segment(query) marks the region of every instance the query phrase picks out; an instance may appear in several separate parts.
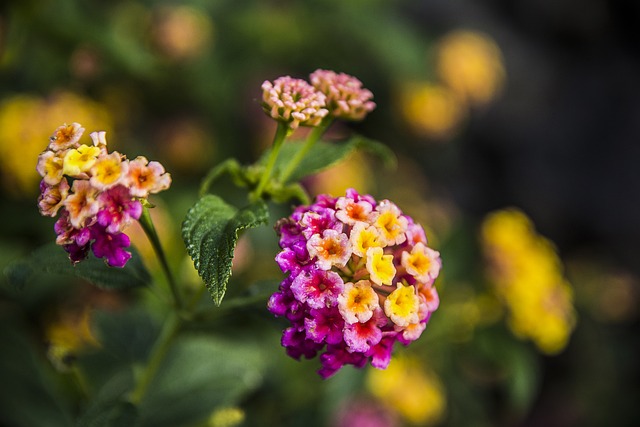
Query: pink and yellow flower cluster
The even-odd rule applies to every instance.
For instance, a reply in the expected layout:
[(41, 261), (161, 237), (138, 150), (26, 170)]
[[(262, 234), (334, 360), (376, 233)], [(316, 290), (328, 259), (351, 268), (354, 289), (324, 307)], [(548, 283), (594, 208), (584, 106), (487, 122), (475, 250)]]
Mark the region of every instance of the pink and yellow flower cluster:
[(51, 137), (47, 150), (40, 154), (36, 169), (42, 177), (38, 202), (40, 213), (45, 216), (54, 217), (60, 213), (54, 227), (57, 237), (56, 242), (68, 252), (72, 262), (76, 263), (87, 257), (90, 248), (96, 257), (105, 259), (108, 265), (122, 268), (130, 258), (132, 254), (124, 249), (130, 245), (129, 237), (121, 231), (142, 213), (142, 200), (169, 187), (171, 183), (171, 177), (160, 163), (146, 160), (142, 155), (131, 161), (117, 151), (109, 153), (104, 131), (90, 133), (93, 144), (89, 145), (79, 143), (84, 129), (78, 122), (69, 125), (65, 124), (57, 128)]
[(262, 85), (263, 94), (262, 101), (264, 111), (273, 118), (279, 121), (287, 123), (291, 129), (296, 129), (300, 126), (318, 126), (327, 117), (339, 118), (345, 120), (361, 120), (376, 106), (372, 100), (373, 94), (368, 90), (363, 88), (361, 81), (354, 77), (344, 73), (318, 69), (310, 75), (310, 83), (302, 79), (293, 78), (289, 76), (280, 77), (273, 82), (265, 81)]
[(282, 271), (289, 274), (269, 300), (268, 309), (276, 315), (286, 317), (292, 324), (283, 332), (282, 343), (290, 356), (298, 359), (302, 356), (310, 358), (322, 351), (320, 375), (326, 379), (347, 364), (363, 367), (369, 360), (374, 367), (382, 369), (388, 365), (394, 344), (398, 342), (407, 345), (421, 335), (431, 315), (439, 306), (439, 298), (434, 283), (439, 274), (441, 263), (439, 253), (428, 246), (424, 229), (387, 199), (379, 202), (369, 195), (361, 195), (351, 188), (344, 197), (318, 196), (313, 205), (297, 207), (291, 216), (278, 222), (277, 228), (282, 251), (275, 257)]

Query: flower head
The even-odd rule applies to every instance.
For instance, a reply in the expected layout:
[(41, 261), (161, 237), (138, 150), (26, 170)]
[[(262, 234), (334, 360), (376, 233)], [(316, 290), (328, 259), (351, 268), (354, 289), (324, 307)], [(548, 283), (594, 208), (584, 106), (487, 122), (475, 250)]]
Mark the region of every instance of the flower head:
[(46, 216), (55, 217), (58, 211), (63, 205), (69, 193), (70, 186), (64, 177), (57, 185), (49, 185), (43, 180), (40, 187), (41, 193), (38, 199), (38, 204), (41, 215)]
[(375, 227), (362, 222), (358, 222), (353, 227), (350, 234), (350, 242), (353, 248), (353, 253), (361, 257), (366, 257), (369, 248), (380, 247), (384, 246)]
[(352, 252), (347, 235), (332, 229), (325, 229), (322, 235), (314, 234), (307, 242), (307, 249), (311, 257), (317, 257), (316, 264), (322, 269), (329, 270), (332, 265), (340, 266), (344, 266), (351, 256)]
[(72, 186), (73, 193), (64, 200), (64, 205), (69, 214), (71, 224), (75, 227), (81, 227), (85, 225), (85, 221), (96, 215), (101, 206), (98, 203), (97, 198), (99, 191), (95, 188), (91, 186), (89, 181), (83, 180), (75, 180)]
[(338, 301), (338, 297), (342, 292), (344, 285), (343, 281), (339, 275), (332, 271), (327, 271), (311, 268), (297, 275), (291, 285), (291, 290), (298, 301), (306, 303), (312, 308), (320, 308), (337, 306)]
[(58, 153), (51, 151), (45, 151), (40, 154), (36, 168), (37, 172), (42, 176), (45, 183), (52, 186), (58, 184), (62, 179), (64, 175), (63, 172), (63, 164), (64, 156), (61, 157)]
[[(130, 162), (125, 156), (116, 151), (109, 153), (107, 149), (106, 133), (102, 131), (90, 133), (93, 145), (80, 144), (79, 140), (84, 130), (78, 123), (58, 127), (51, 139), (47, 150), (40, 154), (36, 168), (42, 177), (38, 207), (42, 215), (54, 217), (60, 212), (60, 218), (55, 222), (56, 243), (64, 248), (73, 264), (82, 260), (92, 251), (96, 257), (104, 258), (108, 265), (122, 268), (130, 258), (132, 254), (124, 249), (130, 245), (129, 237), (122, 232), (132, 221), (141, 218), (142, 204), (140, 199), (169, 187), (172, 179), (159, 162), (149, 162), (145, 157), (139, 157)], [(73, 183), (70, 188), (68, 177)]]
[(283, 332), (282, 344), (291, 357), (312, 357), (319, 353), (322, 366), (318, 373), (325, 378), (332, 375), (346, 364), (362, 367), (369, 361), (373, 367), (384, 369), (389, 363), (395, 341), (406, 345), (417, 339), (425, 329), (431, 315), (438, 305), (438, 298), (433, 282), (439, 273), (440, 263), (439, 253), (427, 246), (424, 230), (389, 201), (378, 202), (370, 195), (361, 195), (351, 189), (340, 199), (321, 194), (312, 205), (296, 207), (291, 217), (278, 221), (276, 228), (279, 233), (282, 250), (276, 257), (279, 266), (288, 276), (269, 300), (268, 307), (273, 314), (288, 319), (292, 325)]
[(366, 267), (370, 275), (371, 281), (379, 285), (391, 285), (396, 274), (396, 269), (394, 265), (394, 256), (390, 254), (385, 255), (383, 249), (380, 247), (372, 247), (367, 250), (366, 257)]
[(106, 190), (120, 183), (128, 170), (128, 162), (123, 162), (122, 157), (117, 151), (100, 157), (93, 166), (91, 170), (91, 177), (90, 181), (93, 186), (101, 190)]
[(149, 162), (144, 156), (138, 156), (137, 158), (129, 162), (128, 175), (124, 181), (126, 186), (128, 186), (132, 195), (138, 197), (146, 197), (150, 194), (156, 193), (168, 189), (171, 183), (171, 178), (170, 174), (166, 173), (164, 168), (160, 163), (153, 161)]
[(139, 219), (142, 212), (142, 205), (139, 200), (134, 200), (129, 191), (126, 187), (119, 185), (101, 193), (98, 199), (100, 203), (101, 208), (96, 217), (99, 224), (106, 228), (109, 233), (116, 233), (135, 220)]
[(344, 73), (337, 73), (333, 71), (318, 69), (310, 75), (310, 81), (315, 88), (326, 96), (326, 102), (329, 113), (335, 117), (347, 120), (361, 120), (377, 106), (372, 100), (373, 95), (369, 90), (362, 88), (362, 84), (360, 80), (354, 77)]
[(377, 216), (373, 225), (379, 230), (381, 240), (386, 245), (402, 244), (406, 239), (406, 233), (408, 225), (408, 221), (397, 206), (387, 200), (383, 200), (376, 208)]
[(378, 295), (373, 289), (370, 282), (366, 280), (362, 280), (355, 283), (349, 283), (345, 284), (344, 291), (338, 298), (340, 312), (347, 323), (367, 322), (372, 317), (374, 312), (379, 306), (379, 299)]
[(73, 177), (78, 177), (83, 173), (88, 172), (93, 166), (96, 163), (98, 155), (101, 153), (99, 147), (82, 145), (76, 149), (71, 149), (65, 153), (63, 164), (63, 174)]
[(63, 124), (56, 129), (50, 138), (49, 148), (54, 151), (64, 150), (70, 148), (75, 148), (78, 146), (78, 142), (85, 129), (79, 123), (72, 123), (71, 125)]
[(263, 96), (263, 108), (266, 113), (276, 120), (288, 123), (291, 129), (297, 129), (300, 125), (305, 126), (317, 126), (328, 113), (328, 111), (325, 107), (325, 95), (315, 90), (313, 86), (301, 79), (293, 78), (289, 76), (277, 78), (274, 82), (266, 81), (262, 84)]
[(410, 274), (417, 280), (424, 283), (430, 283), (438, 276), (440, 267), (439, 258), (439, 253), (423, 244), (422, 242), (418, 242), (410, 252), (404, 252), (401, 259), (402, 265), (406, 270)]
[(92, 250), (95, 256), (99, 258), (104, 258), (109, 266), (122, 268), (131, 257), (131, 253), (123, 249), (130, 246), (130, 239), (126, 234), (119, 232), (114, 234), (110, 233), (99, 225), (91, 227), (91, 237), (95, 240), (92, 245)]
[(397, 288), (387, 297), (384, 303), (384, 311), (395, 324), (402, 327), (419, 321), (418, 313), (420, 305), (420, 300), (414, 286), (404, 286), (399, 284)]
[(365, 200), (356, 201), (353, 199), (346, 197), (340, 197), (336, 202), (336, 217), (344, 223), (350, 225), (354, 225), (358, 222), (366, 223), (370, 222), (373, 209), (373, 207), (371, 203)]
[(377, 345), (381, 340), (383, 335), (381, 327), (386, 325), (387, 320), (379, 307), (373, 313), (372, 317), (365, 322), (361, 322), (347, 323), (344, 329), (344, 340), (350, 350), (353, 351), (365, 353), (369, 351), (371, 347)]

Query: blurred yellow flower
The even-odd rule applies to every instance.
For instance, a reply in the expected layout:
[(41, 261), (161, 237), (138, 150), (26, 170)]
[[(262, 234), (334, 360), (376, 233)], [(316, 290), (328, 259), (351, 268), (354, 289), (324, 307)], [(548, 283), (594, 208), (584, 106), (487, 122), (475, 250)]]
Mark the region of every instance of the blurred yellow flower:
[(452, 135), (466, 114), (466, 110), (459, 97), (448, 87), (438, 84), (424, 82), (420, 83), (411, 83), (400, 88), (400, 96), (401, 114), (406, 123), (410, 126), (414, 133), (436, 139), (442, 139)]
[(457, 30), (446, 35), (439, 41), (436, 51), (436, 68), (440, 79), (447, 86), (461, 99), (468, 104), (484, 104), (493, 99), (504, 83), (505, 73), (501, 51), (494, 41), (486, 35), (481, 33), (467, 30)]
[[(62, 123), (80, 122), (91, 128), (98, 128), (109, 131), (113, 128), (111, 116), (101, 104), (69, 92), (60, 92), (46, 99), (24, 94), (7, 98), (0, 105), (0, 169), (2, 173), (2, 183), (8, 192), (16, 196), (31, 197), (38, 191), (39, 176), (35, 168), (39, 154), (47, 147), (52, 131)], [(24, 161), (33, 161), (32, 167)]]
[(235, 407), (226, 407), (215, 410), (211, 415), (206, 426), (211, 427), (233, 427), (238, 425), (242, 423), (245, 419), (245, 414), (243, 410), (239, 408)]
[(446, 399), (442, 385), (435, 373), (425, 370), (424, 363), (414, 357), (396, 355), (389, 365), (386, 370), (369, 370), (366, 379), (366, 385), (370, 393), (382, 402), (388, 405), (410, 423), (418, 425), (433, 425), (442, 419), (446, 405)]
[(47, 354), (51, 362), (55, 368), (61, 371), (68, 369), (70, 365), (79, 352), (91, 346), (98, 346), (99, 344), (93, 335), (90, 328), (91, 312), (89, 307), (84, 307), (79, 311), (68, 311), (63, 313), (47, 324), (45, 331), (45, 339), (47, 343)]
[(509, 209), (492, 213), (486, 217), (482, 225), (482, 243), (489, 262), (489, 276), (494, 285), (494, 291), (508, 309), (508, 325), (517, 337), (532, 340), (540, 351), (549, 354), (557, 353), (564, 348), (575, 325), (575, 314), (572, 288), (563, 275), (561, 262), (551, 242), (545, 238), (537, 234), (531, 221), (525, 214), (518, 210)]

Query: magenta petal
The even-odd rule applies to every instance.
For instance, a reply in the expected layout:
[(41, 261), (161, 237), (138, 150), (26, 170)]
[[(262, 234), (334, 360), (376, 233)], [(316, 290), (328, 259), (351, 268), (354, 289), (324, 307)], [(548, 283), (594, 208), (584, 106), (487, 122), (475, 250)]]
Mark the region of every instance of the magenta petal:
[(382, 332), (378, 326), (375, 317), (372, 317), (369, 321), (362, 323), (357, 322), (346, 326), (344, 333), (344, 339), (350, 350), (363, 353), (367, 352), (370, 348), (370, 347), (379, 343), (382, 337)]
[(131, 257), (131, 253), (122, 249), (130, 245), (130, 239), (126, 234), (122, 233), (111, 234), (99, 226), (93, 226), (91, 229), (93, 238), (95, 239), (92, 248), (94, 255), (99, 258), (105, 258), (108, 264), (113, 267), (123, 267)]
[(296, 326), (293, 326), (284, 330), (281, 342), (286, 349), (287, 354), (291, 357), (298, 360), (303, 356), (309, 359), (315, 357), (322, 345), (317, 344), (310, 340), (306, 339), (305, 330)]
[(341, 277), (336, 273), (332, 271), (326, 271), (313, 268), (301, 272), (293, 281), (291, 286), (291, 290), (298, 301), (306, 303), (312, 308), (319, 309), (325, 307), (332, 307), (337, 305), (337, 299), (344, 287), (344, 283)]
[(377, 345), (371, 347), (367, 353), (367, 356), (371, 357), (371, 365), (379, 369), (386, 369), (391, 359), (392, 352), (395, 341), (395, 336), (384, 337)]
[(63, 245), (64, 250), (69, 254), (69, 257), (73, 264), (75, 264), (83, 260), (87, 257), (89, 249), (89, 245), (83, 245), (81, 246), (77, 244), (73, 243), (71, 244)]
[(139, 218), (142, 212), (142, 206), (139, 200), (134, 200), (126, 187), (119, 185), (102, 193), (99, 197), (101, 208), (97, 215), (97, 219), (99, 224), (106, 228), (107, 232), (114, 234), (120, 231), (133, 220)]
[(312, 309), (309, 313), (311, 317), (304, 320), (306, 331), (306, 337), (317, 343), (337, 344), (343, 341), (343, 336), (342, 331), (344, 327), (344, 321), (337, 307), (329, 309)]

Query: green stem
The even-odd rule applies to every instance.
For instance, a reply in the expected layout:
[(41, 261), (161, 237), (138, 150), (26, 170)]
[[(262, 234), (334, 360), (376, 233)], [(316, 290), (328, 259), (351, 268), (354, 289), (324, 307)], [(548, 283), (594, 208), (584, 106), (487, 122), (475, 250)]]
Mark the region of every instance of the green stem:
[(170, 268), (165, 254), (162, 247), (150, 215), (149, 210), (146, 206), (143, 206), (143, 210), (139, 221), (145, 233), (149, 239), (160, 262), (161, 266), (169, 284), (169, 286), (173, 295), (175, 306), (180, 310), (183, 306), (182, 299), (176, 282)]
[(169, 349), (171, 344), (181, 325), (181, 318), (177, 312), (171, 311), (166, 319), (159, 337), (153, 348), (148, 362), (146, 367), (139, 378), (137, 384), (130, 397), (130, 401), (135, 405), (139, 404), (144, 396), (151, 382), (155, 376), (165, 356)]
[(238, 162), (234, 159), (228, 159), (211, 170), (203, 180), (199, 192), (199, 197), (203, 197), (209, 190), (212, 184), (225, 173), (231, 175), (232, 179), (235, 181), (242, 179), (242, 168)]
[(284, 170), (281, 176), (281, 181), (283, 185), (295, 170), (306, 155), (329, 127), (333, 121), (333, 117), (327, 116), (319, 125), (313, 128), (303, 146), (290, 161)]
[(70, 372), (72, 376), (74, 381), (76, 384), (80, 395), (83, 400), (88, 400), (90, 395), (89, 388), (86, 380), (83, 374), (76, 364), (71, 367)]
[(252, 195), (255, 201), (260, 198), (270, 178), (278, 156), (284, 141), (286, 138), (289, 131), (288, 123), (282, 122), (278, 122), (278, 126), (274, 138), (271, 151), (265, 169), (257, 186)]

